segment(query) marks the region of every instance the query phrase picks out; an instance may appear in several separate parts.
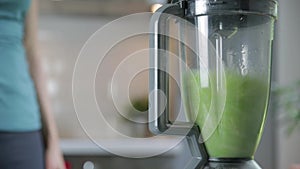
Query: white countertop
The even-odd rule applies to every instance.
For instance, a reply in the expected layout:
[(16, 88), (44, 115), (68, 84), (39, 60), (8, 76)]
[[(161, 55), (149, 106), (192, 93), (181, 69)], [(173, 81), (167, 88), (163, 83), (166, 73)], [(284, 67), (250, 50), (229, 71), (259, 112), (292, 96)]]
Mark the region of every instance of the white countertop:
[(164, 153), (164, 155), (177, 155), (182, 151), (183, 147), (182, 141), (180, 142), (181, 139), (178, 137), (158, 137), (160, 138), (134, 139), (104, 139), (94, 140), (94, 141), (87, 139), (62, 139), (60, 143), (61, 148), (64, 154), (65, 155), (84, 156), (84, 155), (107, 156), (114, 156), (113, 153), (120, 156), (131, 157), (148, 157)]

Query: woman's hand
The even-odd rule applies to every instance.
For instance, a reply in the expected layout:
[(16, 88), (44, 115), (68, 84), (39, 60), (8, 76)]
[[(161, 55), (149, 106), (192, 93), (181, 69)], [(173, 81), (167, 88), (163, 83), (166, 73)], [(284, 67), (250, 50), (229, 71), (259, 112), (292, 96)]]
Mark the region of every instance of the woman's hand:
[(66, 169), (62, 154), (60, 150), (59, 145), (57, 141), (53, 141), (49, 140), (47, 146), (45, 154), (45, 161), (46, 169)]
[(26, 16), (25, 30), (24, 39), (24, 44), (26, 48), (27, 60), (28, 60), (31, 76), (34, 82), (37, 93), (38, 99), (42, 120), (43, 133), (45, 137), (46, 144), (45, 155), (45, 161), (46, 169), (65, 169), (65, 165), (63, 159), (62, 154), (59, 148), (58, 134), (54, 118), (52, 113), (51, 106), (46, 86), (47, 86), (45, 73), (43, 67), (42, 69), (42, 64), (41, 57), (38, 53), (38, 48), (39, 50), (38, 43), (37, 35), (38, 29), (38, 0), (32, 0), (30, 9)]

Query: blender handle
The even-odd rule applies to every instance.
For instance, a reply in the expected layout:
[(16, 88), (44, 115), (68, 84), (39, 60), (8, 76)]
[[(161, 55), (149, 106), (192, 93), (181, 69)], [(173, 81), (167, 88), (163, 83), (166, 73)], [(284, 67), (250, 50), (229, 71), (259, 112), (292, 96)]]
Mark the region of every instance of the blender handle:
[(172, 123), (169, 119), (169, 99), (167, 98), (169, 94), (169, 76), (167, 72), (168, 66), (168, 58), (166, 52), (162, 52), (162, 50), (168, 51), (168, 35), (167, 37), (168, 26), (165, 22), (167, 18), (163, 18), (167, 15), (162, 15), (163, 13), (177, 16), (183, 18), (185, 13), (186, 5), (187, 1), (182, 0), (177, 3), (165, 5), (158, 9), (153, 15), (150, 22), (150, 31), (152, 34), (150, 37), (150, 57), (149, 86), (149, 128), (152, 133), (158, 135), (158, 134), (177, 135), (186, 136), (188, 147), (189, 145), (192, 157), (188, 163), (185, 168), (201, 168), (207, 162), (208, 156), (204, 145), (201, 139), (202, 139), (199, 127), (193, 123), (184, 122), (179, 124), (180, 123)]
[(169, 103), (168, 99), (169, 91), (169, 76), (167, 72), (167, 67), (168, 61), (166, 52), (162, 51), (168, 51), (168, 34), (167, 36), (168, 29), (168, 25), (166, 22), (167, 16), (174, 15), (178, 17), (183, 17), (184, 15), (185, 9), (184, 5), (186, 1), (182, 1), (174, 4), (167, 4), (158, 9), (153, 15), (150, 22), (150, 31), (152, 34), (150, 37), (150, 58), (149, 89), (150, 93), (149, 98), (149, 127), (150, 131), (154, 134), (163, 134), (161, 133), (172, 135), (186, 135), (193, 128), (194, 124), (192, 123), (174, 123), (170, 122), (169, 117)]

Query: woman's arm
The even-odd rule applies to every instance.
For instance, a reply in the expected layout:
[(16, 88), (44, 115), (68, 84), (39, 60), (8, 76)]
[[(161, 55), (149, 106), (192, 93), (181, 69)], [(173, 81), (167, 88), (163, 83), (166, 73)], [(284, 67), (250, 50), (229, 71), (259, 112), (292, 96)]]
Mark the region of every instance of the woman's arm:
[(32, 3), (26, 18), (25, 29), (24, 44), (26, 49), (29, 66), (31, 75), (35, 85), (41, 113), (43, 129), (44, 134), (46, 134), (46, 151), (45, 155), (46, 169), (65, 169), (62, 156), (59, 147), (58, 133), (57, 131), (54, 119), (51, 113), (51, 109), (48, 95), (46, 87), (46, 77), (42, 68), (41, 58), (38, 53), (37, 48), (38, 50), (37, 39), (37, 35), (38, 29), (37, 31), (38, 4), (37, 0), (32, 0)]

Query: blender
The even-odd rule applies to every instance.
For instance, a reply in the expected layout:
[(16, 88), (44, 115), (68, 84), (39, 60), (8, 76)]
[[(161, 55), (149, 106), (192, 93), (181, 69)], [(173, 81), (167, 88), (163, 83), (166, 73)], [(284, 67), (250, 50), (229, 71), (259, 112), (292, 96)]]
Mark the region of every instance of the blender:
[[(233, 169), (255, 169), (260, 167), (254, 160), (254, 155), (259, 143), (263, 130), (269, 99), (271, 64), (271, 55), (274, 27), (274, 23), (277, 17), (277, 2), (273, 0), (177, 0), (163, 6), (154, 13), (151, 19), (150, 51), (149, 96), (149, 128), (153, 134), (178, 135), (186, 136), (193, 157), (186, 168), (199, 168), (208, 169), (212, 168)], [(176, 83), (180, 89), (181, 106), (185, 113), (186, 118), (185, 122), (172, 121), (168, 118), (171, 108), (169, 93), (170, 95), (169, 82), (171, 76), (169, 72), (170, 64), (169, 60), (176, 55), (178, 59), (179, 79)], [(171, 28), (176, 28), (175, 33), (171, 33)], [(169, 52), (175, 49), (176, 52)]]

